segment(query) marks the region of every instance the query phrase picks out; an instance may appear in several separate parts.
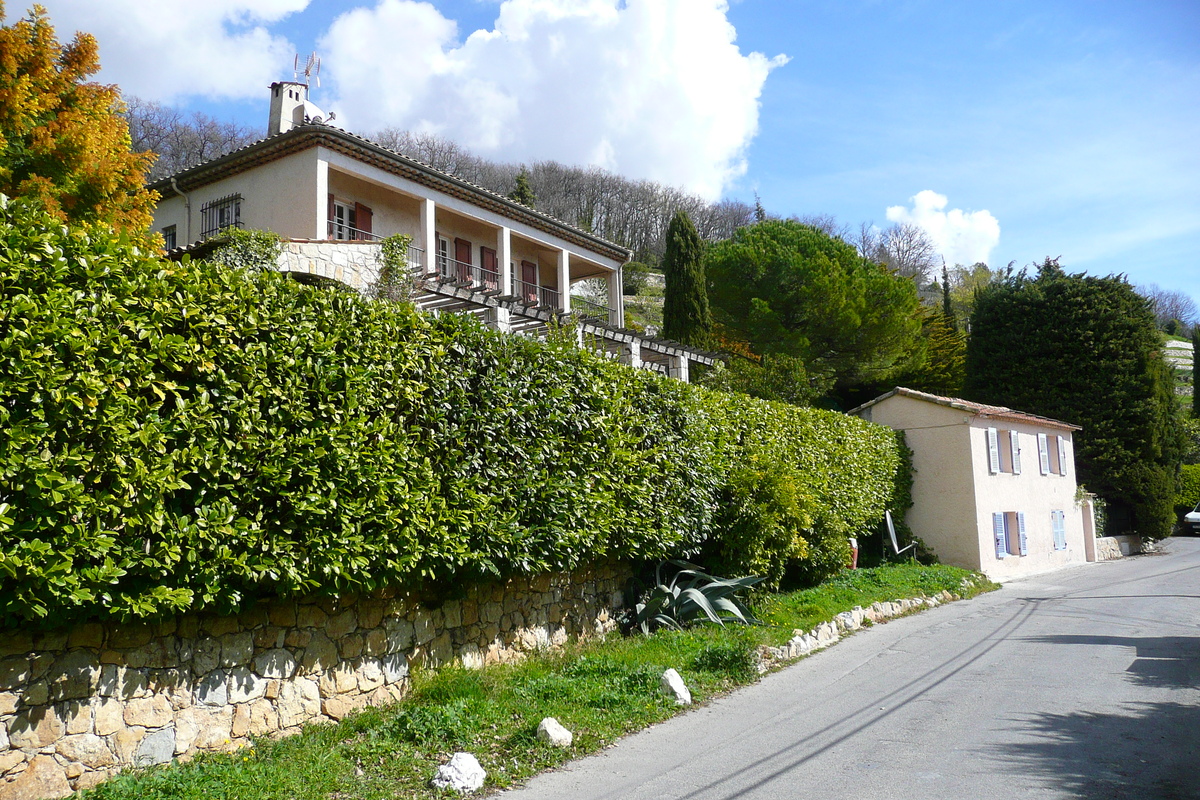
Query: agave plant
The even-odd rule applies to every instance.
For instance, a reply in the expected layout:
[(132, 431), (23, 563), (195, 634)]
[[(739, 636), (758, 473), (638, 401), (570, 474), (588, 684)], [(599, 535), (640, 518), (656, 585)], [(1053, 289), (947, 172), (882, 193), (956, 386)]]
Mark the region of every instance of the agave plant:
[[(642, 602), (635, 604), (636, 623), (644, 633), (649, 633), (652, 627), (666, 627), (679, 630), (689, 623), (708, 620), (722, 626), (726, 622), (737, 622), (743, 624), (759, 624), (742, 600), (735, 596), (737, 592), (750, 588), (764, 580), (763, 576), (750, 576), (730, 579), (714, 577), (702, 571), (702, 567), (683, 561), (674, 560), (660, 563), (656, 571), (656, 585)], [(669, 564), (679, 569), (669, 583), (664, 583), (662, 576), (663, 567)]]

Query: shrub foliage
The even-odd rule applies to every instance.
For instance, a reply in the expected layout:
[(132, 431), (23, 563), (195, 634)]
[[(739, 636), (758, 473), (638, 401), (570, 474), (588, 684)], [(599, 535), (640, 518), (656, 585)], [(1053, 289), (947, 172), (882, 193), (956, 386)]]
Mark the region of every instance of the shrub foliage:
[[(694, 554), (748, 515), (781, 513), (769, 538), (794, 557), (802, 537), (805, 569), (815, 574), (841, 567), (846, 535), (879, 519), (892, 498), (899, 453), (891, 431), (856, 419), (716, 393), (615, 364), (558, 341), (540, 342), (490, 331), (464, 315), (425, 316), (407, 304), (373, 302), (346, 290), (303, 286), (271, 270), (238, 269), (200, 261), (165, 262), (118, 234), (68, 229), (23, 202), (4, 202), (0, 211), (0, 622), (113, 615), (133, 619), (184, 610), (233, 610), (254, 597), (352, 591), (567, 569), (602, 558), (654, 559)], [(782, 489), (751, 490), (739, 469), (769, 464)], [(742, 575), (737, 555), (726, 551), (728, 570)]]

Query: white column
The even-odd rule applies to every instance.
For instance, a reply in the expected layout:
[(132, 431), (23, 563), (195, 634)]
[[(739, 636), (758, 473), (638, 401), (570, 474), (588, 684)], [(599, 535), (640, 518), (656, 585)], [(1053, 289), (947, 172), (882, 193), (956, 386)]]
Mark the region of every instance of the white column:
[(557, 263), (558, 271), (558, 284), (560, 296), (560, 310), (565, 313), (571, 312), (570, 295), (570, 277), (569, 254), (564, 248), (558, 251)]
[(670, 356), (670, 375), (686, 383), (689, 382), (689, 360), (686, 355), (679, 356)]
[(316, 167), (316, 203), (317, 207), (315, 239), (322, 240), (329, 238), (328, 218), (329, 192), (328, 169), (328, 161), (318, 156)]
[(608, 298), (608, 304), (611, 310), (609, 322), (618, 327), (624, 327), (623, 296), (622, 285), (623, 267), (619, 267), (616, 271), (609, 274), (607, 278)]
[(640, 341), (636, 340), (628, 345), (627, 359), (626, 363), (635, 368), (642, 368), (641, 349)]
[(421, 200), (419, 212), (420, 216), (421, 241), (417, 244), (424, 249), (424, 272), (431, 272), (435, 269), (436, 261), (436, 209), (433, 199), (425, 198)]
[[(507, 226), (498, 228), (496, 246), (499, 276), (500, 295), (514, 295), (512, 279), (511, 246), (511, 231)], [(504, 331), (509, 330), (509, 311), (499, 307), (496, 311), (497, 328)]]

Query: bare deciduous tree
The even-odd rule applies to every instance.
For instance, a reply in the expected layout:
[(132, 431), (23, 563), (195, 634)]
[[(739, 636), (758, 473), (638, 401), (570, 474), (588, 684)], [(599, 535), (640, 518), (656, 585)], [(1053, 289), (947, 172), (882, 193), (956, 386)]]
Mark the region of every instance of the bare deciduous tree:
[[(1180, 291), (1164, 289), (1155, 284), (1136, 287), (1138, 293), (1150, 301), (1159, 327), (1165, 328), (1174, 321), (1182, 323), (1185, 329), (1189, 329), (1200, 320), (1200, 313), (1194, 300), (1186, 294)], [(1181, 330), (1175, 332), (1182, 335), (1185, 330)]]
[(219, 121), (199, 112), (187, 115), (177, 109), (132, 97), (127, 97), (125, 115), (129, 125), (132, 152), (154, 152), (158, 157), (147, 174), (148, 181), (158, 180), (203, 162), (220, 156), (251, 143), (262, 136), (258, 131), (236, 123)]

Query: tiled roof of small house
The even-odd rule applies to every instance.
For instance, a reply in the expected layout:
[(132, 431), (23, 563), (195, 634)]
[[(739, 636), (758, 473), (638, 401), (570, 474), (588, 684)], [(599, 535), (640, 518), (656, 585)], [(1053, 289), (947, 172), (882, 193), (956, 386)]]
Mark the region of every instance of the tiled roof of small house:
[(165, 197), (175, 194), (175, 186), (184, 191), (189, 191), (258, 166), (316, 146), (321, 146), (450, 195), (488, 209), (622, 262), (632, 257), (630, 250), (545, 213), (531, 208), (492, 191), (339, 128), (321, 123), (310, 123), (254, 142), (221, 156), (201, 163), (153, 183), (149, 187)]
[(928, 402), (967, 412), (983, 418), (1022, 422), (1073, 431), (1080, 430), (1080, 426), (1050, 418), (1001, 406), (988, 405), (957, 398), (946, 397), (901, 387), (897, 388), (853, 409), (847, 413), (854, 415), (891, 397), (897, 395)]

